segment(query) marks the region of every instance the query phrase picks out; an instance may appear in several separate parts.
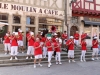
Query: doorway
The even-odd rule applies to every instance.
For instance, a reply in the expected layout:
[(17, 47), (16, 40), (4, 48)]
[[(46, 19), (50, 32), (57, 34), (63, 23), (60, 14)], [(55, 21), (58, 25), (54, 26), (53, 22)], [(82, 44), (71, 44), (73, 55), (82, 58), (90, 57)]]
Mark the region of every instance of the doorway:
[(75, 32), (78, 31), (79, 31), (77, 27), (76, 26), (72, 26), (70, 29), (70, 36), (74, 36)]

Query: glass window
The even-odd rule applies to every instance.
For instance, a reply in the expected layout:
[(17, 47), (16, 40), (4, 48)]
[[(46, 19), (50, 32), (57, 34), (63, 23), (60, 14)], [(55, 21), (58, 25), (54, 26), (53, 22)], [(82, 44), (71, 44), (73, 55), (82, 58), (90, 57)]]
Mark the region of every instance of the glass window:
[(93, 2), (95, 0), (87, 0), (85, 1)]
[(35, 18), (36, 17), (30, 16), (32, 17), (28, 16), (26, 18), (26, 24), (29, 25), (30, 25), (34, 24)]
[(13, 23), (16, 23), (20, 24), (20, 22), (21, 16), (17, 15), (13, 15)]
[(90, 25), (84, 25), (84, 31), (87, 35), (86, 39), (91, 39), (91, 29), (92, 29)]
[(8, 23), (8, 14), (0, 14), (0, 22)]

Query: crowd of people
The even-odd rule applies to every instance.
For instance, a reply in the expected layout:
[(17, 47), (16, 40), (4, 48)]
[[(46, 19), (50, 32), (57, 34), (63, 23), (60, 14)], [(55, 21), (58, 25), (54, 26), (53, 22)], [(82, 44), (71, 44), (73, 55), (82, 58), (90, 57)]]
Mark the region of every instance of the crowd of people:
[[(75, 62), (74, 57), (74, 48), (78, 46), (79, 44), (81, 47), (81, 52), (80, 61), (82, 62), (87, 60), (85, 60), (85, 56), (87, 49), (87, 44), (85, 38), (86, 40), (86, 35), (85, 33), (79, 34), (77, 30), (76, 33), (72, 36), (69, 37), (69, 40), (66, 32), (65, 30), (61, 35), (62, 36), (58, 36), (58, 34), (57, 33), (53, 33), (49, 32), (46, 34), (45, 34), (42, 32), (38, 32), (38, 33), (35, 37), (34, 32), (30, 31), (26, 34), (27, 42), (27, 55), (26, 59), (33, 59), (33, 55), (34, 57), (34, 68), (36, 68), (37, 59), (39, 59), (38, 63), (40, 67), (41, 65), (42, 67), (41, 62), (42, 58), (46, 58), (47, 57), (48, 59), (48, 67), (50, 68), (52, 64), (51, 63), (52, 56), (55, 56), (56, 64), (62, 64), (61, 61), (61, 52), (62, 42), (64, 46), (62, 47), (66, 48), (67, 46), (68, 52), (68, 62), (70, 63), (72, 59), (72, 62)], [(13, 32), (11, 35), (8, 31), (4, 37), (4, 46), (5, 54), (8, 54), (8, 52), (11, 56), (10, 60), (14, 60), (12, 59), (18, 60), (17, 56), (19, 52), (18, 50), (21, 49), (21, 52), (24, 53), (24, 49), (23, 38), (24, 36), (21, 29), (18, 29), (18, 32)], [(98, 61), (98, 50), (99, 52), (98, 47), (99, 43), (96, 36), (94, 36), (92, 42), (92, 47), (93, 51), (92, 56), (92, 60), (95, 60), (95, 56)], [(81, 38), (81, 41), (79, 41), (79, 38)], [(48, 55), (48, 57), (46, 56)]]

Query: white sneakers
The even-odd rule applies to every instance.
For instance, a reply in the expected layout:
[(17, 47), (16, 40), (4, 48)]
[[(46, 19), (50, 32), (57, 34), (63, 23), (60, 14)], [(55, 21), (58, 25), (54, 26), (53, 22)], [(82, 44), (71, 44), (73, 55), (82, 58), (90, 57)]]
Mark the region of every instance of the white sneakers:
[(99, 60), (98, 56), (97, 58), (94, 59), (95, 58), (92, 58), (93, 62), (95, 59), (98, 60)]
[[(43, 66), (39, 63), (38, 65), (41, 67)], [(34, 64), (34, 68), (36, 68), (36, 64)]]
[[(75, 62), (75, 60), (71, 60), (73, 61), (71, 62)], [(70, 63), (71, 61), (69, 60), (68, 62)]]
[(30, 57), (30, 59), (33, 59), (33, 57)]
[(25, 58), (28, 59), (28, 57)]
[(56, 62), (57, 66), (59, 63), (61, 65), (63, 63), (59, 62)]
[[(15, 60), (18, 60), (17, 56), (16, 58), (15, 56)], [(10, 60), (13, 60), (13, 57), (11, 57)]]
[(43, 66), (39, 63), (38, 65), (41, 67)]
[(68, 62), (70, 63), (72, 61), (69, 60)]
[[(29, 57), (26, 57), (26, 59), (29, 59)], [(33, 57), (30, 57), (30, 59), (33, 59)]]
[(12, 58), (11, 56), (10, 60), (14, 59)]
[(96, 59), (92, 58), (93, 61)]
[(56, 62), (56, 65), (58, 65), (58, 62)]
[(50, 66), (52, 65), (48, 64), (48, 68), (50, 68)]
[(34, 63), (34, 68), (36, 68), (36, 65)]
[(15, 60), (18, 60), (17, 56), (16, 58), (15, 56)]

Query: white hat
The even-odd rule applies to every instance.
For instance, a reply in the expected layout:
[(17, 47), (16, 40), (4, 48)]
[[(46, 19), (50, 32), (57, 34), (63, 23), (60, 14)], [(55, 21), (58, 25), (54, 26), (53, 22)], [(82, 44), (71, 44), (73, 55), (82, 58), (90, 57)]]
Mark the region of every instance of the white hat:
[(7, 34), (6, 32), (6, 36), (9, 36), (8, 32)]
[(15, 32), (15, 35), (18, 35), (18, 32)]
[(97, 39), (97, 37), (94, 37), (94, 39)]
[(57, 33), (54, 33), (54, 35), (57, 35)]
[(18, 31), (21, 32), (22, 32), (22, 30)]
[(15, 32), (11, 33), (14, 34), (15, 34)]
[(22, 30), (20, 29), (19, 27), (18, 31)]
[(41, 34), (42, 36), (43, 32), (41, 32)]
[(59, 40), (57, 37), (56, 40)]
[(34, 32), (30, 32), (30, 35), (34, 35)]
[(73, 38), (73, 36), (70, 36), (70, 38)]
[(47, 37), (48, 40), (52, 38), (51, 37)]

